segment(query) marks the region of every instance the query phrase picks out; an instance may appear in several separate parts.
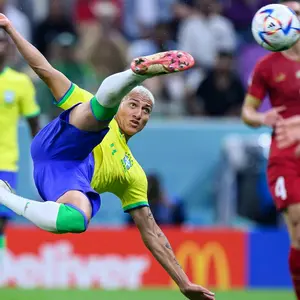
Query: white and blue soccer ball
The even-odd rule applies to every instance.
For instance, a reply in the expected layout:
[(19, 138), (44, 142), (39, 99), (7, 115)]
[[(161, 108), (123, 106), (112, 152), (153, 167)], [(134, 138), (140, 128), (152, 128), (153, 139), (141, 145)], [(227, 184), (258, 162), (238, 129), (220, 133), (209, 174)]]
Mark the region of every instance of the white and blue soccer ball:
[(271, 51), (276, 52), (286, 50), (290, 48), (299, 40), (300, 32), (300, 22), (297, 16), (293, 10), (284, 5), (280, 4), (271, 4), (265, 6), (258, 10), (253, 19), (252, 24), (252, 32), (256, 42), (264, 48)]

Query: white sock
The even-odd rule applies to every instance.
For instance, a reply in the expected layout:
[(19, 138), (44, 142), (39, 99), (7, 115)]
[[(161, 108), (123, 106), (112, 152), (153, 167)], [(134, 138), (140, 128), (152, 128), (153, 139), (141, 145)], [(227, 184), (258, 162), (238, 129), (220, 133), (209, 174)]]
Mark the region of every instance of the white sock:
[(28, 199), (19, 196), (12, 193), (8, 191), (4, 188), (0, 187), (0, 203), (4, 205), (9, 208), (17, 214), (23, 216), (34, 224), (42, 229), (53, 232), (56, 231), (56, 223), (58, 215), (59, 208), (61, 204), (54, 202), (41, 202)]
[(122, 99), (135, 87), (141, 83), (149, 77), (136, 74), (130, 69), (123, 72), (114, 74), (106, 78), (102, 83), (97, 92), (95, 96), (100, 104), (104, 107), (109, 108), (113, 108), (119, 105)]

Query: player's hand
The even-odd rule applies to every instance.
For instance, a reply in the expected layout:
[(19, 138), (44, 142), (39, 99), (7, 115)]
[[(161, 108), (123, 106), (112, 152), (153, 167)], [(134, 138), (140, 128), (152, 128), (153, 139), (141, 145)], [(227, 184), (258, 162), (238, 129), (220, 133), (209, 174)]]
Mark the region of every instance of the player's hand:
[(214, 293), (213, 293), (206, 289), (198, 285), (190, 283), (188, 286), (181, 290), (181, 291), (185, 296), (186, 297), (191, 300), (215, 300), (215, 298)]
[(275, 137), (277, 144), (278, 148), (280, 148), (280, 149), (289, 147), (298, 142), (300, 142), (300, 116), (294, 116), (289, 118), (280, 120), (276, 123), (275, 132), (276, 136)]
[(11, 25), (11, 23), (9, 19), (3, 14), (0, 13), (0, 28), (2, 28), (7, 31)]
[(279, 114), (287, 108), (285, 106), (281, 106), (279, 107), (275, 107), (267, 111), (263, 114), (263, 117), (262, 124), (270, 127), (274, 127), (279, 120), (282, 120), (282, 116)]

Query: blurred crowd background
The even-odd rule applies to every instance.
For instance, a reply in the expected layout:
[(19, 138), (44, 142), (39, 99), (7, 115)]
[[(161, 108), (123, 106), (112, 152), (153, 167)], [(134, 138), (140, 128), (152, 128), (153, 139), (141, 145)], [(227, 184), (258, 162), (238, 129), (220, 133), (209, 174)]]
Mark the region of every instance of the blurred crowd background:
[[(246, 91), (248, 80), (255, 62), (267, 52), (254, 42), (251, 32), (252, 15), (262, 6), (275, 1), (265, 0), (62, 0), (0, 0), (0, 10), (10, 18), (18, 30), (42, 52), (53, 65), (78, 85), (94, 94), (105, 77), (128, 68), (132, 59), (139, 56), (172, 49), (189, 51), (197, 61), (194, 69), (184, 74), (150, 79), (144, 83), (156, 97), (156, 104), (149, 127), (132, 145), (134, 154), (145, 168), (149, 177), (149, 199), (159, 223), (163, 224), (255, 226), (281, 226), (268, 191), (264, 171), (269, 143), (268, 130), (252, 131), (244, 126), (239, 119), (240, 112)], [(32, 72), (18, 54), (12, 56), (10, 62), (12, 66), (30, 75), (37, 89), (37, 101), (41, 107), (44, 124), (56, 117), (61, 111), (52, 104), (52, 97), (48, 89)], [(125, 216), (120, 217), (120, 205), (109, 198), (95, 221), (106, 224), (123, 224), (129, 222)], [(21, 134), (20, 192), (28, 195), (32, 185), (24, 184), (28, 178), (28, 160), (26, 147), (27, 142)], [(262, 109), (269, 106), (267, 98)], [(168, 149), (161, 149), (166, 142)]]
[[(157, 102), (154, 115), (166, 117), (190, 116), (238, 116), (244, 96), (247, 78), (255, 60), (264, 51), (254, 43), (251, 33), (251, 21), (254, 13), (263, 5), (272, 2), (268, 0), (63, 0), (0, 0), (0, 11), (6, 13), (21, 33), (37, 47), (58, 69), (62, 71), (75, 83), (94, 93), (104, 78), (128, 67), (132, 59), (139, 56), (172, 49), (180, 49), (190, 52), (196, 60), (197, 65), (191, 73), (175, 76), (148, 80), (146, 84), (156, 96)], [(47, 98), (51, 98), (46, 88), (32, 75), (38, 89), (38, 100), (45, 114), (52, 118), (58, 114)], [(20, 69), (24, 66), (17, 64)]]

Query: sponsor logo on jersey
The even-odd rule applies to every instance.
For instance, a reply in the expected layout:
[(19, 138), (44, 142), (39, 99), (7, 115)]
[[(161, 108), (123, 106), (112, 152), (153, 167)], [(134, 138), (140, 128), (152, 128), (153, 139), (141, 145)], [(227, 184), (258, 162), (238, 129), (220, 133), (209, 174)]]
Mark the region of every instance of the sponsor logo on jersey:
[(14, 102), (15, 98), (15, 93), (14, 91), (10, 91), (8, 90), (4, 92), (4, 102), (10, 104)]
[(299, 79), (300, 79), (300, 70), (296, 72), (296, 78)]
[(124, 157), (121, 161), (122, 164), (125, 172), (129, 170), (133, 165), (133, 160), (130, 154), (128, 153), (126, 153)]
[(280, 83), (278, 82), (282, 82), (286, 80), (286, 74), (282, 73), (281, 73), (277, 75), (276, 74), (275, 81), (275, 82)]

